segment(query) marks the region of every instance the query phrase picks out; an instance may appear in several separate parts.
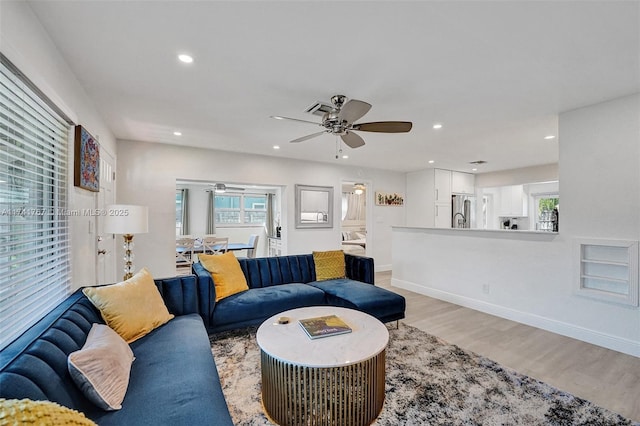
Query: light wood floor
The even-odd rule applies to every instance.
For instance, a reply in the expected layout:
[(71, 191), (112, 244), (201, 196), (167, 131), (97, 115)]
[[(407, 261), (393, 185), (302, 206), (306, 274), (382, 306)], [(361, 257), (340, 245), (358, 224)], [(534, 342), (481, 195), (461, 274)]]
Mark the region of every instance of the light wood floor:
[(406, 318), (402, 321), (448, 342), (491, 359), (503, 365), (620, 414), (635, 421), (640, 421), (640, 358), (634, 357), (525, 325), (391, 286), (391, 272), (376, 273), (376, 284), (405, 296), (407, 303)]

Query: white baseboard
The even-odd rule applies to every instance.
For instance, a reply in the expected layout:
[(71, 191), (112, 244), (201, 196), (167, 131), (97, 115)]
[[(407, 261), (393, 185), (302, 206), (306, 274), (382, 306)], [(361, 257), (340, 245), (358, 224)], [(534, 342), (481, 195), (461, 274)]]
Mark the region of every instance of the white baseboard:
[(407, 281), (391, 278), (391, 285), (400, 288), (452, 303), (486, 313), (535, 327), (600, 346), (640, 358), (640, 342), (611, 335), (560, 321), (486, 302), (444, 291), (423, 286)]
[(374, 267), (374, 271), (376, 272), (380, 272), (391, 271), (392, 269), (392, 264), (387, 264), (389, 265), (375, 265)]

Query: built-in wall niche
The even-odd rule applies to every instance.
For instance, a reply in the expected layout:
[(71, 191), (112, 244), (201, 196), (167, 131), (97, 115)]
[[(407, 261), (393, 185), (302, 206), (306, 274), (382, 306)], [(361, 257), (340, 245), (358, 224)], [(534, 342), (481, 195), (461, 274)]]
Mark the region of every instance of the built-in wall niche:
[(638, 275), (638, 241), (620, 240), (577, 239), (575, 244), (576, 256), (576, 266), (578, 273), (576, 283), (577, 287), (576, 294), (605, 301), (634, 306), (639, 306)]

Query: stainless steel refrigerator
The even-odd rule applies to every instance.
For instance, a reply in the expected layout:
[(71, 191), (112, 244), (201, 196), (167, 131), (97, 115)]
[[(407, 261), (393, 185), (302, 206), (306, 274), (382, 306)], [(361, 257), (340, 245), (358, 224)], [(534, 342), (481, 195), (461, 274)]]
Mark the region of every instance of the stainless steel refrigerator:
[(468, 195), (461, 195), (457, 194), (452, 196), (452, 228), (471, 228), (475, 222), (475, 197)]

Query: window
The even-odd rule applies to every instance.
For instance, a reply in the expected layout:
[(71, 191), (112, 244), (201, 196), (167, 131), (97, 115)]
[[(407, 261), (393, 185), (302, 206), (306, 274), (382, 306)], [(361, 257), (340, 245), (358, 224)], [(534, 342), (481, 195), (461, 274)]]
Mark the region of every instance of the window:
[(538, 194), (534, 196), (536, 224), (536, 230), (547, 231), (557, 231), (557, 226), (558, 218), (556, 209), (559, 208), (559, 197), (557, 193), (552, 194)]
[(68, 170), (67, 145), (70, 122), (52, 106), (13, 66), (5, 57), (0, 54), (0, 282), (0, 347), (5, 346), (64, 299), (70, 293), (70, 268), (68, 216), (66, 192)]
[(235, 225), (264, 225), (266, 221), (266, 196), (262, 194), (225, 194), (223, 195), (215, 195), (215, 220), (216, 226)]
[(176, 209), (176, 236), (182, 235), (182, 217), (183, 201), (182, 199), (183, 191), (179, 189), (176, 192), (176, 197), (175, 201)]

